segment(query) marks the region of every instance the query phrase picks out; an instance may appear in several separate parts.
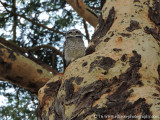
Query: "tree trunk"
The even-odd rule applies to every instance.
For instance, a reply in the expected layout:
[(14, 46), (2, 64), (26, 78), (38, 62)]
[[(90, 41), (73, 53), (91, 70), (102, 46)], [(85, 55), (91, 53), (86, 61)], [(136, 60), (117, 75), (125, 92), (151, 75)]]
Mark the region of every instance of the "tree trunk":
[(99, 18), (99, 24), (95, 32), (92, 37), (92, 41), (86, 51), (87, 55), (71, 63), (66, 69), (64, 74), (58, 75), (53, 78), (43, 87), (39, 90), (38, 99), (39, 97), (38, 119), (41, 120), (76, 120), (117, 119), (123, 120), (129, 118), (135, 119), (137, 117), (148, 120), (153, 119), (160, 119), (160, 46), (160, 38), (159, 34), (160, 28), (160, 0), (106, 0), (102, 9), (102, 14)]

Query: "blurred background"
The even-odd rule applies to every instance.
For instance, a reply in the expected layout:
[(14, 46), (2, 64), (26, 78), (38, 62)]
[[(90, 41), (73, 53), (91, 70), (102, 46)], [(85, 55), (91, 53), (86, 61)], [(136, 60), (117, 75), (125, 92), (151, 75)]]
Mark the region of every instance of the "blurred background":
[[(65, 40), (65, 32), (71, 29), (79, 29), (84, 35), (84, 40), (86, 47), (89, 42), (94, 31), (93, 27), (88, 24), (84, 19), (79, 16), (65, 0), (0, 0), (0, 37), (1, 37), (10, 42), (15, 44), (20, 47), (28, 50), (32, 48), (37, 48), (35, 47), (45, 45), (51, 46), (62, 52), (63, 50), (63, 44)], [(11, 84), (0, 79), (0, 120), (36, 120), (36, 110), (38, 105), (38, 101), (36, 96), (28, 91), (24, 89), (17, 86)], [(47, 64), (51, 68), (59, 72), (63, 72), (63, 62), (61, 57), (51, 49), (42, 47), (39, 48), (27, 53), (20, 53), (38, 63)], [(84, 0), (85, 3), (95, 12), (99, 15), (100, 13), (100, 0), (95, 1), (93, 0)]]

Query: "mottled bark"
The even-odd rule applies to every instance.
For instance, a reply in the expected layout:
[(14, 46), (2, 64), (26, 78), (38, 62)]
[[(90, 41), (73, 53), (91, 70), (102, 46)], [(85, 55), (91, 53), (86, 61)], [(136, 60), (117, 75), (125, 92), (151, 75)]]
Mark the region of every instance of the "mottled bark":
[(39, 89), (40, 88), (52, 77), (54, 76), (48, 71), (41, 66), (39, 65), (27, 58), (15, 51), (11, 49), (0, 43), (0, 79), (3, 80), (8, 81), (13, 84), (24, 88), (32, 92), (33, 93), (37, 94)]
[(66, 69), (64, 74), (58, 75), (50, 80), (46, 85), (39, 90), (38, 99), (39, 97), (38, 120), (96, 120), (117, 119), (115, 117), (123, 117), (119, 119), (122, 120), (133, 117), (146, 117), (147, 120), (156, 119), (154, 120), (160, 119), (160, 46), (160, 37), (159, 33), (160, 17), (160, 0), (105, 0), (102, 10), (102, 14), (99, 18), (99, 24), (92, 38), (90, 45), (87, 50), (87, 55), (72, 62)]

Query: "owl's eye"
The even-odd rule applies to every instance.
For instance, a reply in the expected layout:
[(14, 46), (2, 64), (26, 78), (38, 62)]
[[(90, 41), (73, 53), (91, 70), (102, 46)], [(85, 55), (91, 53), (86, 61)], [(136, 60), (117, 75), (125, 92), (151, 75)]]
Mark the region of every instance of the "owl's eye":
[(72, 34), (72, 30), (71, 32), (68, 32), (68, 34)]
[(78, 32), (77, 30), (76, 33), (80, 34), (79, 30)]
[(76, 38), (82, 38), (82, 36), (76, 36)]

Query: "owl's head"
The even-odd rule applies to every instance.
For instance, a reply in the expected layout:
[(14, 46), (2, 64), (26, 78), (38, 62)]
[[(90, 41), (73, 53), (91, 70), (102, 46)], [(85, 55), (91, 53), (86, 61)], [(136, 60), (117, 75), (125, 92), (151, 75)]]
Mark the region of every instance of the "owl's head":
[(81, 33), (82, 32), (77, 29), (72, 29), (67, 32), (66, 33), (65, 37), (67, 38), (65, 39), (70, 38), (76, 38), (74, 37), (78, 38), (82, 38), (83, 36), (83, 34)]

